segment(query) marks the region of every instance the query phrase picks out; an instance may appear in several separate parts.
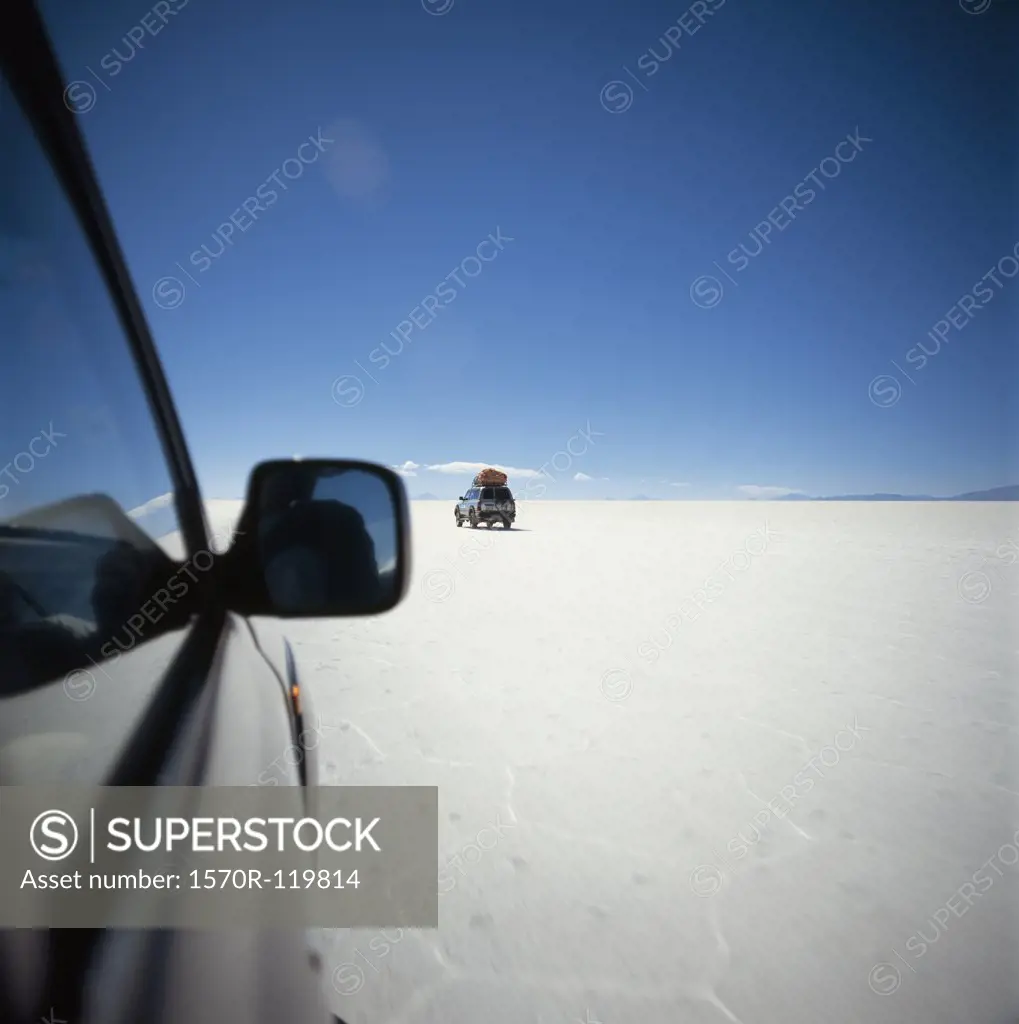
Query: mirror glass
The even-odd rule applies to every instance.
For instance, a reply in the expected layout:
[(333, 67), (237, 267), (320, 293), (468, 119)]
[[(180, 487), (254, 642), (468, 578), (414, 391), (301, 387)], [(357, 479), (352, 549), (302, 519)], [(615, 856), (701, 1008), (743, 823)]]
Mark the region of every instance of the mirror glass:
[(266, 467), (257, 492), (258, 534), (262, 570), (271, 601), (281, 614), (314, 616), (367, 614), (392, 605), (396, 593), (400, 529), (398, 509), (387, 479), (370, 467), (298, 462), (274, 463)]

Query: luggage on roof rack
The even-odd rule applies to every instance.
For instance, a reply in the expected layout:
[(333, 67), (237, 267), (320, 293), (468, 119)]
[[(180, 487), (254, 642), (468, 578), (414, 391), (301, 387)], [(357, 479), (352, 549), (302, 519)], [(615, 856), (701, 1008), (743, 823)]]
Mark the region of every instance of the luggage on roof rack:
[(505, 473), (493, 468), (486, 468), (478, 473), (474, 478), (473, 482), (473, 486), (504, 486), (507, 482), (507, 476)]

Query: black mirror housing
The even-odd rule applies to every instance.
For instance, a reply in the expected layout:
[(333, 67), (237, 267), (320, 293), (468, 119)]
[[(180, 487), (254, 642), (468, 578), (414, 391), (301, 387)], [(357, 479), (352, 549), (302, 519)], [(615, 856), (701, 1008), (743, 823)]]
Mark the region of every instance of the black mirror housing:
[(410, 515), (406, 489), (400, 476), (386, 466), (360, 461), (320, 459), (262, 461), (252, 471), (233, 545), (221, 560), (220, 589), (229, 608), (241, 615), (286, 618), (348, 617), (381, 614), (395, 607), (406, 594), (410, 572)]

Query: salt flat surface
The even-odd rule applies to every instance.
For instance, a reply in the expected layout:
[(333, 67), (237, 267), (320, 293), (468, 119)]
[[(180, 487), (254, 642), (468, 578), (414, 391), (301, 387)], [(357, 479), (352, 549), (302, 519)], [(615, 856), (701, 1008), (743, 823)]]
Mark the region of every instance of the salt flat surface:
[[(1015, 1022), (1019, 1017), (1019, 765), (1016, 758), (1016, 613), (1019, 602), (1018, 524), (1015, 504), (531, 502), (520, 509), (520, 530), (454, 528), (450, 502), (415, 502), (413, 585), (403, 605), (381, 618), (288, 624), (304, 680), (332, 731), (323, 750), (325, 780), (337, 784), (427, 784), (440, 786), (440, 928), (436, 931), (340, 931), (319, 936), (329, 968), (331, 1005), (348, 1024), (495, 1024), (529, 1022), (812, 1024), (816, 1022)], [(213, 526), (229, 529), (229, 508), (220, 503)]]

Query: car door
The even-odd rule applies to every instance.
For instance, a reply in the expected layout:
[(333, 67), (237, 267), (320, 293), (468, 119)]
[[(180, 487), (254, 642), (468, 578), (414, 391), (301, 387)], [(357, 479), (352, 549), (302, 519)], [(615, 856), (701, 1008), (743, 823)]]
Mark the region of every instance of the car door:
[[(279, 637), (257, 639), (249, 623), (217, 606), (197, 581), (228, 538), (212, 536), (179, 422), (138, 301), (73, 119), (61, 100), (64, 87), (35, 9), (23, 0), (12, 0), (0, 11), (0, 182), (0, 316), (7, 359), (0, 390), (0, 785), (79, 781), (120, 786), (299, 784), (307, 753), (301, 745), (293, 663)], [(302, 932), (0, 931), (0, 1020), (67, 1020), (80, 1024), (197, 1021), (326, 1021), (320, 987)], [(174, 599), (151, 603), (153, 580), (179, 583)]]

